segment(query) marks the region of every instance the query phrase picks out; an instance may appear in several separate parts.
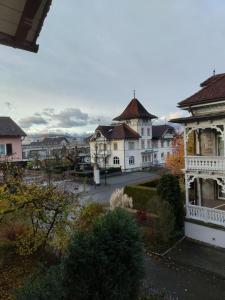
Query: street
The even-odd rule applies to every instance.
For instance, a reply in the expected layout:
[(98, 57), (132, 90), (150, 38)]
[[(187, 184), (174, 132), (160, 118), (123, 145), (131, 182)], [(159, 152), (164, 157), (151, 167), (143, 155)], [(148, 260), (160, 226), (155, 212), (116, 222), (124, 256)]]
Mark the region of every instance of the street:
[(154, 174), (149, 172), (139, 171), (141, 172), (135, 172), (124, 174), (117, 176), (107, 178), (107, 185), (104, 184), (104, 178), (101, 178), (101, 185), (99, 186), (93, 186), (89, 185), (87, 188), (88, 192), (87, 193), (82, 195), (81, 199), (85, 201), (91, 201), (98, 202), (104, 204), (104, 203), (108, 203), (109, 200), (111, 195), (116, 189), (121, 188), (127, 185), (135, 184), (150, 180), (157, 176), (157, 175)]

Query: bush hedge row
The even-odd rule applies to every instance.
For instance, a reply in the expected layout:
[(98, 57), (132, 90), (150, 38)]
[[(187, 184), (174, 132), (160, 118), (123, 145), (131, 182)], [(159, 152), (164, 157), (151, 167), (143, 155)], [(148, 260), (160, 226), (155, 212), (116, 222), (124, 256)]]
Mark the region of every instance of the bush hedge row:
[(124, 192), (130, 197), (132, 197), (133, 201), (133, 208), (139, 210), (144, 210), (152, 212), (155, 212), (155, 201), (159, 199), (156, 188), (154, 188), (138, 185), (131, 185), (125, 187)]
[(139, 184), (139, 186), (149, 187), (156, 188), (157, 188), (158, 184), (159, 185), (160, 180), (161, 179), (157, 178), (150, 181), (147, 181)]

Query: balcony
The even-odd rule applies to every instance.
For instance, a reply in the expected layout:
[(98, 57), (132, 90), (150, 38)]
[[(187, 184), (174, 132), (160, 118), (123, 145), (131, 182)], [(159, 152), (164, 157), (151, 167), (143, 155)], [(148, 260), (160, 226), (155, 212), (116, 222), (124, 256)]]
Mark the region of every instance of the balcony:
[(185, 157), (185, 169), (188, 171), (211, 171), (224, 172), (225, 170), (225, 157), (219, 156), (187, 156), (189, 157)]
[(186, 208), (186, 217), (192, 219), (208, 223), (219, 225), (225, 227), (225, 211), (216, 209), (214, 208), (210, 208), (201, 206), (191, 205), (187, 205)]

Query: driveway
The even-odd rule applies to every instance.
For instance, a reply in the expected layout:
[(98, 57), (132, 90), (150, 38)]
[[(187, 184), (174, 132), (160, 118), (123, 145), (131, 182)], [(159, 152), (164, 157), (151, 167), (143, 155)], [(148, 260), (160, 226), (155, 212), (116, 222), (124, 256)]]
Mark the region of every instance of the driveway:
[(143, 284), (143, 288), (144, 294), (160, 294), (165, 296), (161, 299), (180, 300), (189, 300), (187, 299), (196, 300), (202, 299), (207, 300), (221, 300), (225, 299), (225, 280), (218, 278), (211, 274), (206, 272), (200, 271), (199, 268), (195, 268), (191, 266), (183, 266), (179, 264), (175, 264), (165, 259), (161, 259), (153, 257), (145, 256), (145, 273), (146, 271), (145, 279)]
[(104, 178), (101, 178), (101, 185), (99, 186), (89, 186), (88, 188), (88, 192), (84, 195), (82, 196), (82, 200), (87, 201), (93, 201), (101, 203), (108, 203), (111, 195), (116, 189), (121, 188), (127, 185), (140, 183), (146, 181), (150, 180), (156, 177), (158, 175), (153, 174), (153, 173), (141, 171), (142, 172), (134, 172), (117, 176), (107, 178), (107, 185), (104, 184)]

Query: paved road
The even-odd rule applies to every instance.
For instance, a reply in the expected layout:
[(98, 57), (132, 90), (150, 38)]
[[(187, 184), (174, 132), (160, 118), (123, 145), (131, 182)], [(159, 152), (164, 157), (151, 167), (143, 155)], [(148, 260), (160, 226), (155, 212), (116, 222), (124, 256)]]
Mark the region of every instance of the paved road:
[(157, 175), (154, 174), (149, 172), (145, 172), (141, 171), (143, 172), (135, 172), (121, 175), (107, 178), (107, 185), (104, 185), (104, 178), (102, 178), (102, 184), (99, 186), (90, 186), (88, 187), (89, 189), (88, 193), (84, 196), (82, 196), (82, 200), (88, 201), (87, 200), (103, 203), (107, 203), (109, 200), (111, 195), (116, 189), (121, 188), (129, 184), (134, 184), (139, 183), (150, 180), (151, 179)]
[(208, 300), (221, 300), (225, 299), (225, 281), (210, 274), (205, 272), (201, 272), (199, 269), (191, 267), (185, 267), (178, 265), (172, 264), (166, 260), (157, 259), (152, 257), (147, 256), (145, 259), (145, 266), (146, 274), (144, 284), (144, 289), (147, 294), (155, 293), (160, 294), (165, 294), (164, 299), (177, 300), (197, 300), (201, 299)]

